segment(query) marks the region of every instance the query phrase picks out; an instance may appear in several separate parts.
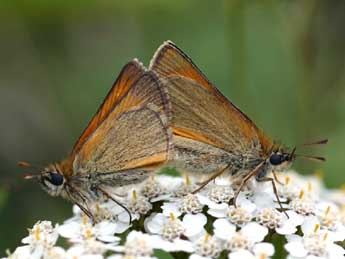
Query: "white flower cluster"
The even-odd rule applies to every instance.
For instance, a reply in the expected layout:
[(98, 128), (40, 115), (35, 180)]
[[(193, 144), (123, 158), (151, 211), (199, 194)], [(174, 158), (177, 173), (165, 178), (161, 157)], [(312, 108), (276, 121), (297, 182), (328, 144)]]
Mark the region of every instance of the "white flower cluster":
[[(279, 195), (285, 209), (285, 214), (280, 210), (270, 183), (259, 183), (253, 180), (237, 198), (237, 207), (229, 204), (237, 188), (229, 178), (218, 178), (195, 195), (190, 192), (199, 187), (188, 176), (184, 178), (159, 175), (149, 179), (140, 186), (123, 188), (125, 194), (117, 193), (131, 212), (133, 220), (130, 224), (128, 213), (111, 201), (101, 204), (96, 204), (94, 208), (98, 223), (94, 224), (74, 205), (74, 216), (60, 225), (53, 226), (49, 221), (37, 222), (29, 232), (29, 236), (22, 240), (23, 246), (18, 247), (8, 258), (59, 259), (80, 258), (84, 259), (121, 258), (155, 258), (155, 250), (160, 249), (170, 253), (183, 252), (183, 258), (199, 259), (206, 258), (252, 259), (268, 259), (275, 255), (275, 238), (284, 243), (285, 253), (289, 259), (320, 259), (325, 258), (336, 259), (345, 258), (345, 249), (341, 246), (345, 239), (345, 192), (341, 190), (326, 190), (317, 176), (305, 177), (290, 171), (279, 176), (282, 183), (277, 184)], [(69, 248), (65, 249), (55, 245), (59, 237), (68, 240)]]

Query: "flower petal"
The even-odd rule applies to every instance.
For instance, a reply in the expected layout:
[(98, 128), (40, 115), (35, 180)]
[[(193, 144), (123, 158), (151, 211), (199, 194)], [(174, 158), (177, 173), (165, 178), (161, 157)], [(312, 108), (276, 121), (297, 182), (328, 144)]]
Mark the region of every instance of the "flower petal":
[(235, 252), (229, 253), (228, 256), (229, 259), (255, 259), (255, 257), (250, 251), (242, 249), (240, 249)]
[(241, 231), (242, 233), (253, 241), (256, 242), (261, 242), (265, 237), (268, 233), (268, 231), (267, 227), (265, 227), (255, 222), (251, 222), (247, 224), (241, 229)]
[(145, 226), (145, 228), (148, 233), (157, 234), (161, 234), (162, 232), (162, 227), (164, 222), (166, 218), (162, 213), (153, 213), (147, 218), (146, 219), (144, 224)]
[(274, 247), (271, 243), (263, 242), (262, 243), (258, 243), (254, 245), (253, 251), (255, 255), (259, 255), (263, 254), (267, 256), (273, 256), (273, 255), (275, 251)]
[(204, 226), (207, 222), (207, 217), (201, 213), (193, 215), (194, 214), (187, 214), (183, 217), (183, 221), (182, 221), (185, 228), (185, 232), (184, 234), (188, 237), (192, 237), (199, 234), (199, 233), (203, 231)]
[(303, 257), (307, 256), (308, 252), (304, 247), (302, 243), (300, 242), (290, 242), (284, 245), (285, 249), (289, 252), (289, 254), (295, 257)]
[(233, 236), (236, 231), (236, 226), (230, 223), (228, 220), (224, 219), (218, 219), (213, 223), (214, 231), (214, 235), (218, 238), (225, 240), (229, 239)]
[(181, 214), (180, 210), (179, 209), (178, 203), (174, 202), (165, 202), (161, 207), (163, 211), (162, 212), (163, 215), (167, 217), (170, 217), (170, 214), (173, 213), (175, 217), (179, 217)]

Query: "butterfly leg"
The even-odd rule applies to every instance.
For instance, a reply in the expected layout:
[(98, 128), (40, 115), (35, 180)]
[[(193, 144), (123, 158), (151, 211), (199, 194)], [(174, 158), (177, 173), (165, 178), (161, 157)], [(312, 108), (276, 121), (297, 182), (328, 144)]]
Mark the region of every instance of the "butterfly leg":
[(283, 185), (284, 185), (284, 183), (280, 181), (275, 171), (272, 171), (272, 172), (274, 179), (278, 184)]
[(209, 183), (215, 179), (222, 174), (231, 167), (231, 164), (229, 164), (224, 168), (222, 169), (218, 172), (214, 173), (211, 177), (204, 181), (200, 183), (199, 182), (200, 186), (197, 189), (192, 192), (192, 194), (194, 194), (198, 192), (202, 189)]
[(95, 219), (92, 213), (86, 208), (82, 205), (76, 202), (75, 203), (87, 217), (89, 217), (93, 223), (93, 224), (97, 223), (95, 221)]
[(282, 204), (279, 197), (276, 185), (274, 179), (269, 177), (264, 177), (266, 178), (256, 179), (260, 182), (265, 182), (270, 181), (272, 185), (273, 191), (277, 199), (277, 201), (281, 209), (288, 219), (289, 217), (282, 205)]
[[(234, 206), (237, 207), (236, 201), (238, 197), (238, 196), (243, 188), (250, 179), (257, 174), (260, 169), (264, 166), (265, 162), (264, 160), (263, 162), (259, 163), (249, 174), (244, 177), (241, 183), (234, 196), (233, 201)], [(230, 204), (230, 199), (229, 202)]]
[[(67, 183), (68, 188), (66, 188), (67, 194), (68, 195), (70, 200), (80, 208), (82, 212), (90, 218), (94, 225), (95, 223), (95, 219), (89, 208), (87, 204), (87, 199), (84, 195), (71, 185), (72, 184)], [(81, 202), (86, 205), (84, 206), (79, 202)], [(80, 199), (76, 199), (77, 196)]]
[(128, 213), (129, 217), (129, 224), (133, 223), (132, 222), (132, 217), (131, 213), (128, 209), (127, 207), (126, 207), (121, 203), (111, 196), (108, 192), (103, 189), (99, 187), (96, 187), (100, 192), (108, 198), (115, 202), (115, 203), (121, 207)]

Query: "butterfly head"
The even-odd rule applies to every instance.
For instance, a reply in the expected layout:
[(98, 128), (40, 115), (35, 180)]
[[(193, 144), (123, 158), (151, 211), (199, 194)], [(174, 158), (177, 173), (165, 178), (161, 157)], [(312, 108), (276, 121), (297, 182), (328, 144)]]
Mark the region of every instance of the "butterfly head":
[[(38, 181), (42, 188), (44, 190), (49, 194), (53, 196), (61, 196), (65, 188), (66, 181), (65, 178), (58, 165), (49, 165), (49, 166), (43, 169), (40, 173), (36, 174), (32, 174), (30, 173), (24, 176), (24, 179), (34, 179)], [(20, 166), (31, 167), (28, 163), (22, 164), (25, 162), (20, 162)]]
[(296, 158), (295, 152), (296, 148), (294, 148), (290, 153), (287, 149), (283, 148), (279, 148), (279, 149), (272, 151), (268, 159), (269, 163), (274, 171), (283, 171), (287, 169), (291, 166), (292, 163)]
[[(279, 146), (277, 146), (273, 148), (268, 158), (269, 164), (270, 164), (272, 169), (276, 171), (282, 171), (288, 169), (291, 165), (294, 160), (298, 157), (304, 159), (322, 162), (325, 161), (325, 157), (314, 156), (310, 156), (306, 155), (296, 154), (296, 147), (294, 147), (290, 152), (287, 148)], [(302, 144), (301, 146), (305, 146), (320, 145), (327, 144), (328, 141), (329, 140), (325, 139), (323, 140), (307, 143)]]
[(39, 174), (38, 179), (41, 186), (43, 190), (44, 190), (49, 194), (53, 196), (60, 196), (64, 189), (65, 185), (65, 179), (62, 173), (63, 172), (60, 172), (56, 166), (53, 165), (46, 168)]

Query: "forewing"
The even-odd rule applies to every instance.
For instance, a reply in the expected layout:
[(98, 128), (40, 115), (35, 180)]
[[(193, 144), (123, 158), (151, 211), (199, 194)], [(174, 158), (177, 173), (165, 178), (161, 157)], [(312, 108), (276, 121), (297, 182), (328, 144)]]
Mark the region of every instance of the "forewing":
[[(224, 103), (217, 98), (209, 91), (196, 82), (183, 77), (172, 77), (166, 80), (165, 84), (168, 90), (171, 106), (171, 123), (173, 130), (173, 134), (204, 142), (221, 148), (230, 152), (253, 150), (254, 142), (258, 140), (253, 129), (247, 133), (243, 131), (244, 125), (237, 121), (228, 110), (224, 107)], [(248, 134), (252, 135), (248, 139)]]
[(74, 164), (74, 170), (78, 172), (94, 172), (103, 173), (148, 166), (165, 162), (167, 157), (170, 141), (170, 137), (167, 122), (167, 114), (168, 112), (166, 96), (159, 84), (157, 77), (152, 72), (147, 72), (138, 79), (113, 110), (91, 135), (82, 147), (76, 157)]
[[(197, 118), (194, 117), (195, 123), (188, 128), (181, 128), (181, 124), (186, 123), (179, 120), (181, 116), (174, 112), (175, 116), (172, 126), (175, 133), (180, 131), (184, 131), (184, 135), (188, 135), (192, 138), (209, 143), (218, 139), (216, 143), (228, 149), (232, 149), (234, 144), (246, 140), (253, 143), (259, 141), (264, 149), (269, 149), (272, 144), (271, 140), (261, 131), (257, 127), (253, 122), (224, 96), (221, 93), (206, 77), (197, 67), (187, 55), (172, 42), (167, 41), (158, 49), (153, 58), (150, 65), (150, 70), (154, 71), (163, 79), (167, 80), (171, 85), (167, 84), (168, 91), (170, 92), (171, 88), (175, 88), (175, 94), (185, 94), (190, 96), (188, 98), (191, 103), (183, 103), (183, 107), (179, 107), (179, 112), (190, 112), (188, 105), (198, 106), (199, 112), (205, 109), (206, 115), (199, 115), (196, 107), (192, 108), (194, 113), (196, 112)], [(195, 101), (197, 98), (199, 102), (201, 96), (207, 96), (207, 100), (211, 102), (211, 107), (207, 102), (203, 102), (204, 108)], [(220, 137), (216, 137), (214, 133), (222, 130), (218, 127), (224, 127), (221, 136), (230, 136), (221, 141)], [(198, 125), (206, 126), (208, 122), (210, 127), (217, 131), (210, 130), (201, 132), (201, 128)], [(174, 78), (180, 78), (188, 79), (185, 82)], [(232, 139), (237, 136), (239, 140)], [(201, 87), (205, 90), (203, 93)], [(208, 120), (204, 119), (208, 116)], [(196, 88), (191, 86), (197, 86)]]
[(71, 154), (72, 158), (76, 154), (86, 141), (89, 137), (104, 120), (109, 114), (128, 91), (129, 89), (138, 78), (142, 76), (146, 69), (137, 60), (133, 60), (124, 66), (118, 77), (99, 108), (97, 112), (93, 117), (75, 144)]

